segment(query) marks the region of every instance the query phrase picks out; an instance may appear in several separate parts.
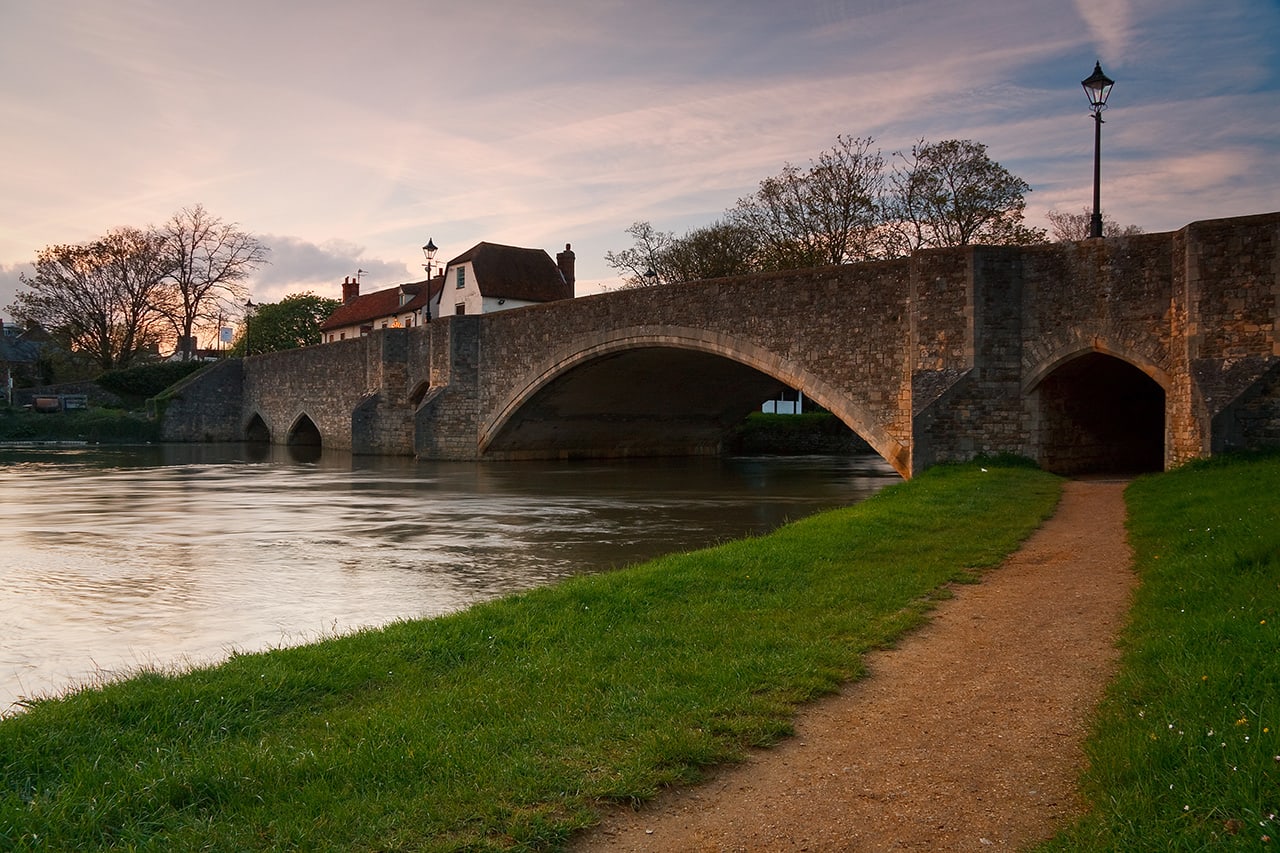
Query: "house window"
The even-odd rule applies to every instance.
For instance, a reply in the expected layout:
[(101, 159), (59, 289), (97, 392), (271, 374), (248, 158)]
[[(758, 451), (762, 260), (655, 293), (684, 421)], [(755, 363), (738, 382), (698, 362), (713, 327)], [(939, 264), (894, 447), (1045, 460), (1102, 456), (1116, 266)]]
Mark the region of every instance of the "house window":
[(460, 303), (455, 305), (455, 315), (465, 315), (465, 304)]
[(465, 287), (465, 267), (458, 267), (456, 271), (456, 288), (461, 289)]

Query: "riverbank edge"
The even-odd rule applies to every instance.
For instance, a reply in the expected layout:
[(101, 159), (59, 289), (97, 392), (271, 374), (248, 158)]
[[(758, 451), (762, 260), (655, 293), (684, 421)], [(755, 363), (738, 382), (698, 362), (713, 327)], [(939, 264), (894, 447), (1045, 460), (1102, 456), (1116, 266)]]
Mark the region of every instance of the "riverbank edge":
[(860, 657), (917, 625), (947, 587), (1001, 561), (1053, 511), (1060, 481), (1032, 467), (942, 466), (852, 508), (820, 514), (770, 534), (514, 596), (441, 619), (403, 623), (303, 647), (235, 657), (221, 666), (172, 677), (155, 673), (35, 705), (25, 714), (0, 722), (0, 823), (6, 843), (22, 849), (213, 846), (230, 849), (553, 849), (597, 818), (600, 804), (644, 800), (662, 787), (697, 779), (701, 768), (740, 758), (744, 750), (783, 738), (798, 705), (860, 674)]

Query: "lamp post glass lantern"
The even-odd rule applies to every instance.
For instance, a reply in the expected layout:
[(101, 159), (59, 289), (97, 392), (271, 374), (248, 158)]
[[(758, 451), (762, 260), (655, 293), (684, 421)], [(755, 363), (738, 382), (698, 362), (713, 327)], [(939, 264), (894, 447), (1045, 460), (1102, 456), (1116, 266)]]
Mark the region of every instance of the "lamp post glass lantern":
[(246, 299), (244, 306), (245, 338), (245, 356), (251, 355), (251, 338), (250, 334), (251, 326), (251, 322), (256, 312), (258, 306), (253, 303), (251, 297)]
[(427, 321), (431, 321), (430, 296), (431, 283), (433, 272), (434, 258), (438, 249), (431, 237), (428, 241), (422, 248), (427, 263), (423, 265), (427, 273), (427, 277), (426, 286), (428, 291), (425, 308)]
[(1092, 109), (1092, 115), (1095, 121), (1095, 147), (1093, 197), (1093, 206), (1090, 224), (1090, 238), (1101, 238), (1103, 228), (1100, 204), (1100, 158), (1102, 113), (1106, 108), (1106, 103), (1115, 81), (1105, 75), (1100, 66), (1100, 62), (1096, 62), (1094, 72), (1081, 83)]

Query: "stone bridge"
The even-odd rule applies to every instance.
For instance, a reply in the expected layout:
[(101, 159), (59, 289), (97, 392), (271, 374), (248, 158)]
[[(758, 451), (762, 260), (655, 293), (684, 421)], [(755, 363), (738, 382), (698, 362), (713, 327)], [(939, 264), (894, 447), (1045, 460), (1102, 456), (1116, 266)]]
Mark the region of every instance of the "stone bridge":
[(925, 251), (906, 259), (627, 290), (478, 316), (448, 316), (418, 328), (381, 330), (363, 338), (220, 363), (172, 389), (162, 420), (168, 440), (258, 441), (455, 460), (718, 454), (728, 431), (778, 391), (791, 386), (831, 411), (906, 477), (940, 461), (1015, 452), (1058, 472), (1155, 470), (1225, 449), (1280, 444), (1280, 346), (1276, 311), (1280, 298), (1280, 213), (1193, 223), (1176, 232), (1028, 247), (971, 247)]

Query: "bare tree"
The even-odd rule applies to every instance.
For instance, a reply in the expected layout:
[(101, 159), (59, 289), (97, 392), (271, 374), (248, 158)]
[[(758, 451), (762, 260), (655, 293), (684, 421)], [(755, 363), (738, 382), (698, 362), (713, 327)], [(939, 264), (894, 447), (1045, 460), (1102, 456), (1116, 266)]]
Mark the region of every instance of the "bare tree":
[(1045, 242), (1044, 231), (1024, 226), (1025, 196), (1032, 188), (1025, 182), (988, 157), (985, 145), (968, 140), (946, 140), (933, 144), (922, 140), (914, 145), (909, 156), (898, 153), (899, 163), (891, 180), (894, 192), (894, 217), (901, 237), (901, 245), (910, 251), (921, 248), (959, 246), (980, 243), (1003, 245)]
[(19, 276), (29, 291), (20, 293), (9, 310), (16, 317), (42, 325), (73, 351), (84, 354), (104, 370), (127, 367), (141, 355), (154, 350), (164, 337), (167, 308), (165, 278), (170, 271), (162, 240), (154, 232), (133, 228), (120, 228), (89, 244), (48, 246), (38, 252), (34, 276)]
[(673, 233), (657, 231), (648, 221), (636, 221), (626, 231), (635, 241), (632, 248), (616, 252), (606, 252), (605, 261), (614, 269), (623, 275), (624, 287), (632, 288), (670, 282), (678, 279), (667, 268), (665, 255), (676, 239)]
[(247, 292), (243, 282), (255, 269), (265, 263), (268, 251), (256, 238), (231, 223), (225, 223), (198, 204), (175, 213), (161, 230), (171, 269), (167, 279), (173, 290), (170, 317), (185, 361), (194, 354), (194, 331), (198, 326), (214, 321), (226, 308), (229, 301), (239, 302), (245, 298)]
[(730, 221), (754, 233), (766, 253), (764, 266), (775, 269), (798, 268), (867, 260), (878, 256), (877, 232), (883, 220), (884, 160), (879, 150), (872, 150), (874, 139), (838, 135), (835, 145), (818, 156), (805, 170), (788, 163), (779, 175), (762, 180), (756, 193), (740, 200), (729, 214)]
[[(1080, 213), (1051, 210), (1046, 213), (1046, 218), (1049, 222), (1052, 239), (1056, 242), (1073, 242), (1090, 238), (1091, 210), (1084, 207)], [(1115, 220), (1103, 212), (1103, 237), (1129, 236), (1144, 233), (1142, 228), (1136, 225), (1121, 225)]]

